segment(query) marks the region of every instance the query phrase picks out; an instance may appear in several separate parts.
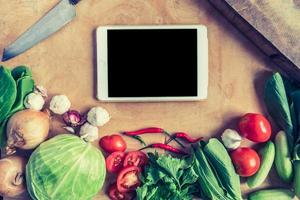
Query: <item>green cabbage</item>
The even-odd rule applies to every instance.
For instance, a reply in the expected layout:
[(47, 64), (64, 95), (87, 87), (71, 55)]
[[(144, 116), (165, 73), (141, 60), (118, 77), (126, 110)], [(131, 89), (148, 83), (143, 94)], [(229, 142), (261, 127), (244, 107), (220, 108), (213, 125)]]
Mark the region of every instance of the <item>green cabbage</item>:
[(30, 158), (26, 167), (26, 172), (27, 188), (30, 195), (34, 200), (88, 200), (93, 198), (103, 186), (106, 174), (105, 161), (101, 152), (96, 148), (90, 144), (85, 142), (77, 136), (66, 134), (61, 134), (41, 144), (33, 153)]

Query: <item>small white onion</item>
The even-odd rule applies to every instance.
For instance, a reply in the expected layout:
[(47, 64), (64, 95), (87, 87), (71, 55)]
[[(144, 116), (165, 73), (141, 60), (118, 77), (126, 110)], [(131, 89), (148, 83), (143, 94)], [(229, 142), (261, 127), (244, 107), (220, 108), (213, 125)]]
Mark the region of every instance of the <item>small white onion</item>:
[(230, 129), (226, 129), (223, 133), (221, 137), (223, 142), (224, 146), (229, 149), (235, 149), (239, 147), (241, 143), (242, 138), (237, 131)]

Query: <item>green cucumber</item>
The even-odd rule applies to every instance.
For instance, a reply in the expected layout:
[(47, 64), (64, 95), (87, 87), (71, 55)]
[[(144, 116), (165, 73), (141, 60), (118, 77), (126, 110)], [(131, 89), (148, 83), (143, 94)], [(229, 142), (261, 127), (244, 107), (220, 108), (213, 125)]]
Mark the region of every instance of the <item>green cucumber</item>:
[(298, 160), (294, 161), (295, 176), (294, 181), (294, 187), (295, 193), (298, 198), (300, 198), (300, 161)]
[(257, 187), (262, 184), (267, 177), (270, 171), (274, 161), (275, 155), (275, 146), (273, 142), (269, 141), (270, 142), (266, 143), (264, 147), (260, 150), (259, 155), (260, 153), (261, 163), (260, 168), (257, 173), (247, 179), (247, 184), (250, 188), (254, 188)]
[(260, 190), (252, 193), (248, 196), (248, 200), (292, 200), (294, 197), (295, 196), (293, 192), (287, 189), (266, 189), (264, 190)]
[(275, 139), (275, 164), (276, 170), (280, 178), (284, 181), (288, 183), (289, 183), (292, 181), (293, 177), (293, 167), (291, 159), (291, 155), (288, 144), (288, 140), (285, 132), (283, 131), (279, 131), (276, 136)]
[(294, 158), (293, 162), (294, 170), (294, 188), (295, 194), (299, 199), (300, 197), (300, 144), (297, 144), (294, 148), (294, 155), (293, 159)]

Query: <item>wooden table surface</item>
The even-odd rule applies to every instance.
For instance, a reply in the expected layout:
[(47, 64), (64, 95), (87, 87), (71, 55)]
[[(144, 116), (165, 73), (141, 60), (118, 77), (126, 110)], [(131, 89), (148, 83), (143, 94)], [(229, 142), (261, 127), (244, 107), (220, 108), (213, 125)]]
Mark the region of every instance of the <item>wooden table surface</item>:
[[(260, 112), (265, 113), (264, 105), (261, 101), (263, 83), (270, 70), (271, 65), (264, 55), (245, 38), (230, 24), (206, 1), (198, 0), (83, 0), (78, 6), (76, 19), (62, 30), (25, 53), (7, 62), (1, 64), (12, 67), (22, 64), (28, 65), (32, 69), (34, 78), (37, 84), (45, 86), (51, 94), (66, 94), (72, 102), (72, 108), (84, 111), (93, 106), (103, 106), (109, 111), (112, 117), (111, 121), (99, 131), (100, 136), (126, 130), (132, 130), (150, 126), (162, 127), (169, 131), (183, 131), (188, 132), (195, 136), (203, 136), (207, 137), (219, 136), (226, 127), (236, 128), (236, 118), (247, 112)], [(95, 100), (95, 77), (96, 73), (95, 40), (95, 29), (101, 25), (115, 25), (118, 24), (203, 24), (208, 27), (209, 49), (209, 92), (207, 101), (191, 102), (137, 103), (105, 103)], [(15, 39), (54, 5), (60, 0), (16, 0), (12, 1), (0, 0), (1, 9), (0, 28), (0, 55), (3, 48)], [(58, 122), (52, 124), (51, 131), (55, 133), (63, 131)], [(128, 140), (129, 149), (136, 149), (140, 147), (136, 141)], [(277, 186), (281, 184), (274, 175), (266, 182), (272, 182), (272, 186)], [(164, 138), (145, 136), (148, 141), (164, 140)], [(96, 199), (107, 199), (102, 190)], [(249, 191), (246, 185), (242, 183), (242, 188), (245, 194)], [(249, 141), (242, 144), (249, 145)], [(112, 181), (109, 176), (107, 181)]]

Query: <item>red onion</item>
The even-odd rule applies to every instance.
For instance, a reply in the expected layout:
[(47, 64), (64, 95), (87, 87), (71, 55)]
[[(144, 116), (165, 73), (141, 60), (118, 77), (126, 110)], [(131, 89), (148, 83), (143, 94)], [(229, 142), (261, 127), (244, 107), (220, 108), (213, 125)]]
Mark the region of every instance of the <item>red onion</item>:
[(80, 114), (81, 113), (75, 110), (70, 110), (68, 111), (67, 112), (63, 114), (63, 119), (66, 124), (70, 126), (75, 127), (82, 125), (86, 120), (86, 118)]

